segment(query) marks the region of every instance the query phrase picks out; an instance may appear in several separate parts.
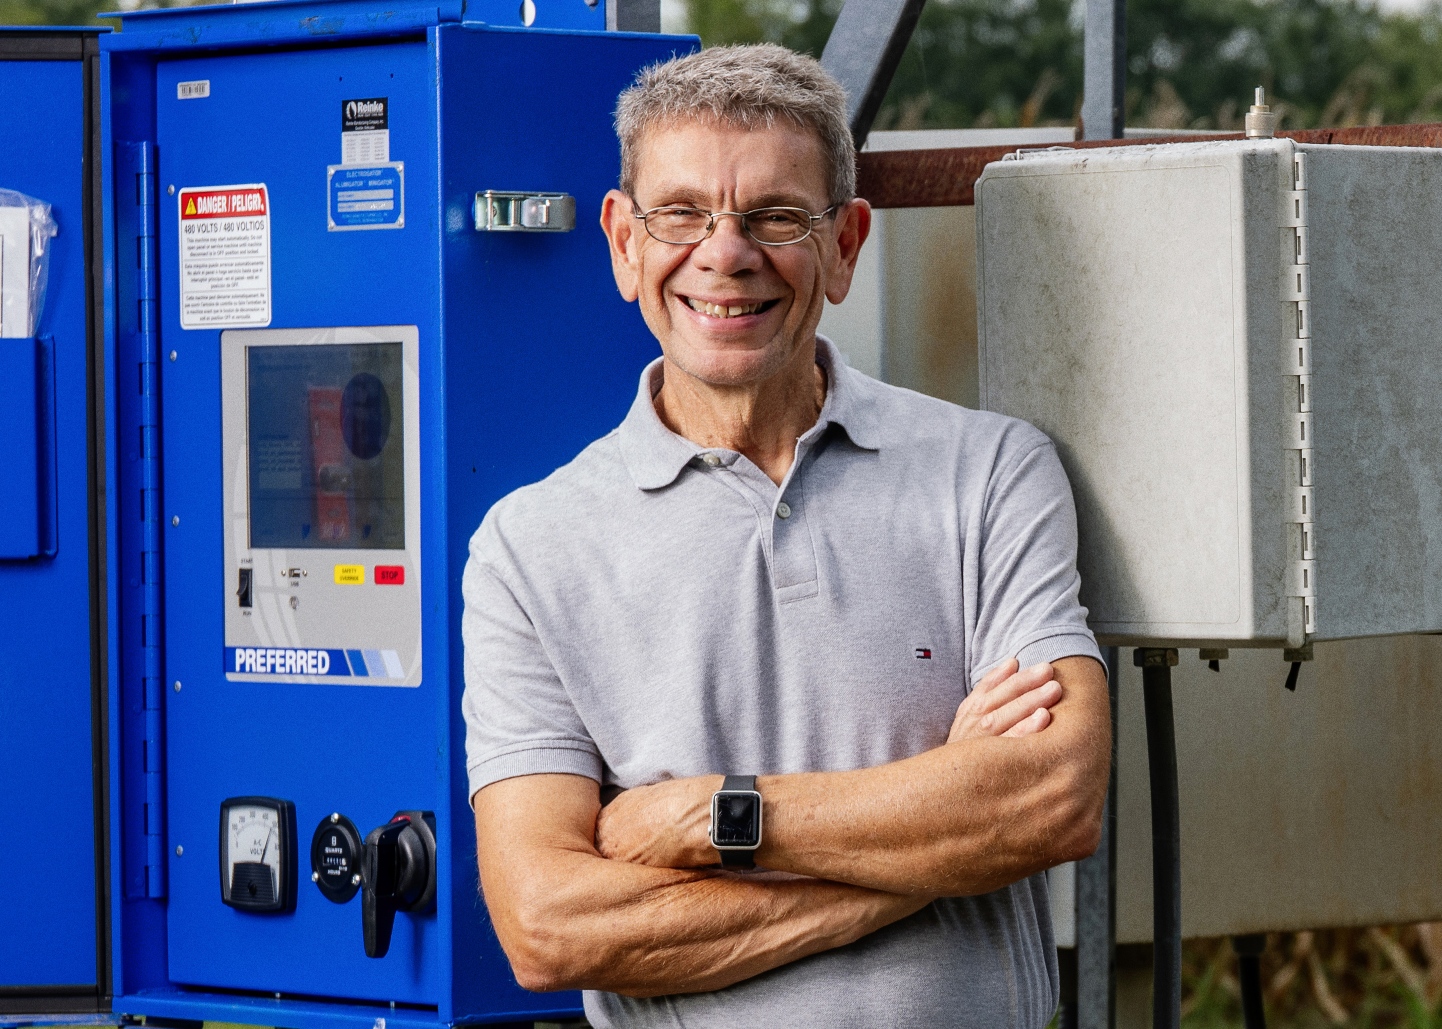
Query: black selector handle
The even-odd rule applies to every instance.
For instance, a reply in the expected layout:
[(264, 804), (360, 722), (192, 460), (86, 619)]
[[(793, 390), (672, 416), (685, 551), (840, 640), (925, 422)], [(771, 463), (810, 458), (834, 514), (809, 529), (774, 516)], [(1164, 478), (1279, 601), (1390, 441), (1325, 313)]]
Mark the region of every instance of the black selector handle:
[(362, 910), (365, 953), (372, 958), (384, 957), (389, 949), (396, 911), (423, 913), (434, 906), (436, 891), (436, 846), (434, 813), (426, 811), (401, 811), (389, 822), (371, 831), (365, 839), (362, 875)]

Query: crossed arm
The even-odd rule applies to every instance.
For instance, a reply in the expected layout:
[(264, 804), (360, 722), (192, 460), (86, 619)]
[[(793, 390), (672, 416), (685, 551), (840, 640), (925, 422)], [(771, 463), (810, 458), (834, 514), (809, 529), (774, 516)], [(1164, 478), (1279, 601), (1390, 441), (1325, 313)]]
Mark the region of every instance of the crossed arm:
[(922, 908), (937, 896), (985, 893), (1096, 848), (1110, 752), (1107, 690), (1101, 666), (1081, 656), (1018, 671), (1012, 661), (991, 672), (959, 708), (947, 744), (920, 755), (871, 769), (761, 777), (765, 839), (756, 861), (782, 875), (736, 875), (705, 867), (716, 861), (706, 837), (710, 796), (722, 783), (718, 774), (627, 790), (603, 810), (595, 781), (572, 775), (536, 775), (503, 780), (477, 793), (475, 808), (481, 883), (496, 931), (522, 986), (538, 990), (586, 988), (643, 996), (718, 989), (811, 954), (844, 945)]

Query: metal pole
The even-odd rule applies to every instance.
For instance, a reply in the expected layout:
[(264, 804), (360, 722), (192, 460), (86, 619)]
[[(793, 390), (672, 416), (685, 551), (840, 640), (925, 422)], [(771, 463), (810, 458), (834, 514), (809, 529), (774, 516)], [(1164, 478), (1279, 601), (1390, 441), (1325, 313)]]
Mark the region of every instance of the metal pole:
[(841, 83), (848, 96), (848, 118), (856, 150), (861, 149), (919, 19), (925, 0), (845, 0), (821, 57), (821, 65)]
[(1177, 664), (1178, 656), (1176, 649), (1147, 648), (1134, 651), (1134, 663), (1142, 668), (1150, 782), (1153, 846), (1154, 964), (1153, 1029), (1179, 1029), (1181, 994), (1181, 907), (1179, 807), (1175, 731), (1171, 686), (1171, 667)]
[(1083, 138), (1087, 140), (1118, 139), (1124, 136), (1126, 69), (1126, 0), (1086, 0), (1084, 47), (1084, 96), (1082, 110)]
[[(1109, 692), (1111, 697), (1113, 755), (1101, 840), (1097, 852), (1077, 865), (1076, 955), (1077, 968), (1076, 1029), (1111, 1029), (1115, 1026), (1116, 974), (1115, 947), (1116, 841), (1118, 726), (1118, 647), (1107, 651)], [(1084, 26), (1084, 93), (1082, 111), (1084, 140), (1121, 138), (1124, 134), (1126, 0), (1087, 0)]]
[(1262, 934), (1232, 936), (1233, 949), (1238, 959), (1238, 974), (1243, 1015), (1244, 1029), (1266, 1029), (1265, 1013), (1261, 978), (1260, 959), (1266, 944), (1266, 936)]
[(1076, 970), (1075, 1029), (1113, 1029), (1115, 1018), (1116, 825), (1119, 653), (1116, 647), (1106, 650), (1112, 727), (1112, 761), (1100, 843), (1094, 854), (1078, 862), (1076, 876)]

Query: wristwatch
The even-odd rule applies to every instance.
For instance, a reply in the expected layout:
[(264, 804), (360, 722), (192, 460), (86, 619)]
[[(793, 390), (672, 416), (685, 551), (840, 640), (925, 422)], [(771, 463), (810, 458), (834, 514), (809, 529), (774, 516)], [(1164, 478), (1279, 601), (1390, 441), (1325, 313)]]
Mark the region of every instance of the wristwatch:
[(755, 868), (754, 855), (762, 841), (762, 798), (756, 787), (756, 777), (728, 775), (724, 780), (722, 789), (712, 795), (711, 820), (708, 833), (711, 844), (719, 853), (722, 866), (728, 868)]

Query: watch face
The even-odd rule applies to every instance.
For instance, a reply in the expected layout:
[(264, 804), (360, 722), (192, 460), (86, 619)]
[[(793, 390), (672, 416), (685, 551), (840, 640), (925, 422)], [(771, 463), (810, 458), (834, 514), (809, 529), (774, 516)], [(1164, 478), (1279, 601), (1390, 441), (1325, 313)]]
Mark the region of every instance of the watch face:
[(760, 828), (761, 806), (759, 794), (753, 792), (723, 791), (713, 795), (712, 842), (716, 847), (755, 848), (760, 844)]

